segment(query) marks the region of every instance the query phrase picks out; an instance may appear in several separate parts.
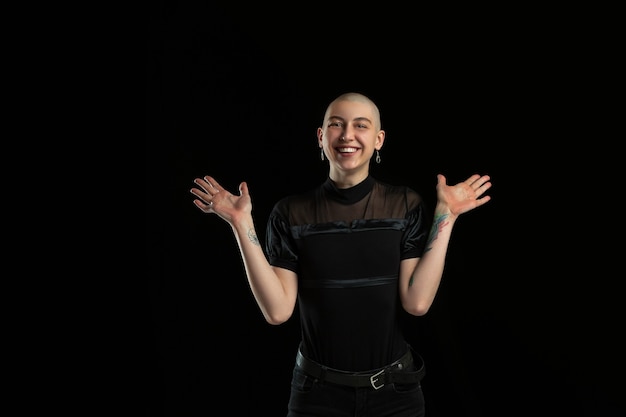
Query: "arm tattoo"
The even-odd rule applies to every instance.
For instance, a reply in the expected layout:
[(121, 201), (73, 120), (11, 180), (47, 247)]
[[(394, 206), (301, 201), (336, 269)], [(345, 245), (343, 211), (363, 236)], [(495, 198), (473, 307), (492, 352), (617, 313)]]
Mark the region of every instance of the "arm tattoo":
[[(439, 215), (435, 216), (428, 239), (426, 243), (426, 248), (425, 246), (424, 253), (425, 253), (432, 249), (431, 243), (436, 240), (440, 231), (449, 223), (445, 221), (448, 216), (447, 214), (445, 215)], [(411, 287), (414, 281), (414, 275), (412, 275), (407, 286)]]
[(248, 237), (250, 241), (254, 244), (258, 246), (260, 246), (260, 243), (258, 238), (254, 230), (255, 229), (249, 229), (248, 233)]
[(446, 220), (448, 216), (447, 214), (443, 215), (436, 215), (426, 244), (425, 253), (433, 248), (431, 244), (437, 239), (439, 233), (448, 223)]

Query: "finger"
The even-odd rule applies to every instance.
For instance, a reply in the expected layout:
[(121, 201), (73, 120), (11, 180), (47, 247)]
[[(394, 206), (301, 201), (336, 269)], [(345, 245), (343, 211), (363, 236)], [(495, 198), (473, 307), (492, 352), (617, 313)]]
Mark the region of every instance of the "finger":
[[(471, 176), (464, 182), (472, 187), (476, 185), (479, 180), (480, 180), (481, 176), (477, 174), (475, 174)], [(480, 186), (479, 184), (478, 186)]]
[(204, 181), (201, 179), (197, 178), (193, 180), (193, 183), (204, 190), (205, 188)]
[(489, 189), (491, 186), (490, 177), (486, 175), (482, 177), (475, 183), (476, 185), (476, 190), (481, 192), (482, 193)]
[(205, 186), (204, 186), (200, 183), (196, 182), (196, 183), (202, 190), (198, 189), (199, 188), (194, 188), (190, 189), (190, 192), (197, 197), (202, 200), (206, 202), (210, 201), (212, 197), (210, 193), (201, 191), (203, 190), (205, 191), (206, 191)]
[(490, 180), (490, 176), (486, 175), (484, 175), (479, 178), (478, 182), (482, 185), (486, 183)]
[(478, 192), (479, 191), (483, 192), (487, 189), (485, 189), (481, 191), (481, 188), (489, 181), (490, 177), (486, 175), (482, 176), (480, 176), (478, 174), (471, 176), (468, 180), (469, 185), (476, 191)]
[(491, 197), (487, 195), (479, 199), (476, 199), (477, 207), (480, 206), (484, 205), (486, 203), (491, 200)]
[(205, 177), (194, 179), (194, 183), (204, 190), (206, 193), (210, 193), (213, 194), (217, 192), (219, 192), (219, 186), (217, 183), (212, 177), (208, 176), (203, 176)]
[(223, 188), (213, 177), (207, 175), (207, 176), (204, 177), (205, 182), (210, 186), (209, 190), (210, 192), (215, 193), (219, 192), (224, 189)]
[(195, 199), (193, 202), (200, 210), (206, 213), (208, 213), (212, 211), (212, 204), (206, 204), (200, 200)]
[[(492, 183), (486, 180), (485, 179), (475, 191), (476, 195), (479, 196), (483, 195), (486, 191), (490, 189), (492, 185)], [(488, 201), (488, 199), (485, 201), (484, 202)]]

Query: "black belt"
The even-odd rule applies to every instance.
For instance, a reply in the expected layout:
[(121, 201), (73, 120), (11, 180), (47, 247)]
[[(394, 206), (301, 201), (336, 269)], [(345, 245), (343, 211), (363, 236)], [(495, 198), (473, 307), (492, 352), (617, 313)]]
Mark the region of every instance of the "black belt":
[[(412, 349), (410, 347), (408, 352), (400, 359), (385, 367), (369, 372), (358, 372), (354, 373), (335, 369), (324, 366), (303, 356), (299, 348), (296, 359), (296, 365), (309, 375), (319, 380), (352, 387), (372, 387), (377, 390), (387, 384), (393, 383), (406, 384), (416, 383), (422, 380), (425, 373), (425, 368), (422, 360), (420, 368), (416, 371), (406, 371), (414, 362)], [(421, 358), (416, 352), (417, 357)]]

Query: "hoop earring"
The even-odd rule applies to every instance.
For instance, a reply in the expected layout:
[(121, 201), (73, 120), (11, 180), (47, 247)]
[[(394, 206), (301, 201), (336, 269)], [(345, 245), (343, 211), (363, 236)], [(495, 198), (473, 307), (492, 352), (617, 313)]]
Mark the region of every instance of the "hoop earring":
[(376, 163), (380, 164), (381, 162), (381, 158), (379, 152), (379, 150), (376, 150), (376, 157), (375, 159)]
[(322, 161), (324, 161), (325, 157), (324, 156), (324, 151), (322, 147), (321, 150), (321, 154), (320, 156)]

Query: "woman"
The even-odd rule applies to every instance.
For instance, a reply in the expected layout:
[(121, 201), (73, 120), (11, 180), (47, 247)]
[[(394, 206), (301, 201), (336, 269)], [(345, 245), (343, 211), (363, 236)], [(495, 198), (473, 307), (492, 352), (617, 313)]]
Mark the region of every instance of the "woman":
[(420, 381), (424, 374), (424, 362), (406, 341), (399, 324), (400, 307), (412, 315), (421, 316), (429, 310), (440, 284), (452, 229), (458, 216), (488, 202), (491, 197), (483, 194), (491, 187), (490, 176), (476, 174), (453, 186), (447, 185), (444, 175), (438, 175), (435, 213), (428, 212), (420, 195), (408, 187), (386, 184), (371, 177), (369, 169), (373, 157), (378, 163), (385, 136), (377, 106), (365, 95), (347, 92), (332, 101), (317, 132), (321, 158), (329, 161), (328, 178), (315, 189), (286, 197), (276, 203), (268, 219), (265, 252), (257, 237), (253, 220), (251, 199), (246, 182), (240, 183), (238, 196), (227, 191), (211, 176), (195, 179), (196, 188), (191, 188), (195, 205), (205, 213), (216, 214), (230, 224), (240, 249), (251, 290), (267, 322), (276, 326), (291, 318), (298, 300), (302, 338), (294, 366), (287, 417), (319, 416), (324, 417), (361, 415), (385, 417), (423, 416), (425, 407)]

